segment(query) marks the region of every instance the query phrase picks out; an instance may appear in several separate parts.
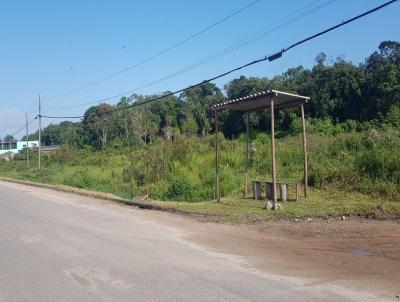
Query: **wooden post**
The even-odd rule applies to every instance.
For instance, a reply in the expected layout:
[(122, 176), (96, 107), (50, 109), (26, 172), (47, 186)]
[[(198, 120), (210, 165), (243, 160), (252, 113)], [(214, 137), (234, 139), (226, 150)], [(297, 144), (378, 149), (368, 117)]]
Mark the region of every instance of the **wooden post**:
[(244, 191), (244, 195), (245, 199), (247, 197), (248, 189), (248, 166), (249, 148), (249, 113), (247, 113), (246, 116), (246, 143), (245, 162), (245, 176)]
[(214, 110), (215, 128), (215, 152), (216, 172), (216, 195), (217, 203), (221, 202), (220, 201), (220, 174), (219, 155), (219, 142), (218, 131), (219, 133), (218, 126), (218, 113), (217, 109)]
[(254, 200), (258, 200), (261, 199), (261, 182), (257, 180), (254, 180), (253, 183), (253, 192)]
[(39, 111), (38, 118), (39, 122), (38, 137), (38, 169), (40, 173), (41, 167), (41, 103), (40, 94), (39, 97)]
[(26, 158), (27, 166), (29, 169), (29, 138), (28, 121), (28, 115), (26, 112)]
[(268, 180), (266, 183), (266, 199), (269, 200), (273, 200), (273, 183), (269, 182)]
[(272, 170), (273, 190), (273, 207), (275, 210), (277, 205), (276, 182), (276, 168), (275, 149), (275, 144), (274, 125), (274, 98), (272, 97), (270, 98), (271, 116), (271, 148), (272, 166)]
[(304, 106), (304, 104), (301, 104), (300, 107), (301, 111), (302, 125), (302, 132), (303, 142), (304, 162), (304, 194), (306, 198), (308, 195), (308, 175), (307, 152), (306, 133), (305, 125)]
[(286, 183), (281, 183), (279, 184), (280, 192), (280, 199), (282, 202), (286, 202), (288, 199), (288, 184)]

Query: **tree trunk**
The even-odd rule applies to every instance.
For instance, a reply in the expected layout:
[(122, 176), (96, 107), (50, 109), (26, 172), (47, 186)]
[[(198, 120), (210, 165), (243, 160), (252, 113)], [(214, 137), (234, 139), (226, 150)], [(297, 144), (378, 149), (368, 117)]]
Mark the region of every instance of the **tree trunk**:
[(103, 128), (102, 131), (101, 141), (102, 143), (102, 148), (105, 148), (107, 141), (107, 130)]

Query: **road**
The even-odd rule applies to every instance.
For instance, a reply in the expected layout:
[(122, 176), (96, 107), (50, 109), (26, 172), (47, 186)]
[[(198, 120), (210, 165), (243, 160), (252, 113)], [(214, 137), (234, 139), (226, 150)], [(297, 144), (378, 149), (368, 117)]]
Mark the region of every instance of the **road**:
[(157, 216), (150, 212), (77, 195), (4, 182), (0, 182), (0, 301), (209, 301), (377, 301), (372, 296), (338, 287), (320, 287), (302, 283), (297, 280), (258, 271), (247, 264), (246, 259), (214, 251), (183, 238), (185, 230), (157, 221)]

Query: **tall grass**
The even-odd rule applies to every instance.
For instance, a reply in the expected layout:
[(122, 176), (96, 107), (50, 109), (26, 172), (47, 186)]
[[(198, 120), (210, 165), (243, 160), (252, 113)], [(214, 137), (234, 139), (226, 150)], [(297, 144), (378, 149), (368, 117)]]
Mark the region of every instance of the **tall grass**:
[[(214, 136), (207, 136), (202, 138), (188, 137), (178, 137), (174, 142), (159, 140), (150, 145), (140, 146), (133, 148), (111, 148), (101, 151), (95, 151), (90, 148), (75, 150), (66, 147), (44, 156), (42, 173), (38, 173), (35, 164), (35, 156), (32, 156), (31, 168), (27, 169), (24, 161), (18, 157), (10, 162), (0, 162), (0, 174), (2, 175), (71, 186), (112, 193), (125, 197), (132, 197), (145, 194), (157, 199), (196, 202), (215, 198)], [(313, 133), (308, 136), (309, 166), (309, 185), (321, 188), (354, 191), (400, 200), (400, 138), (398, 130), (388, 128), (384, 130), (327, 134)], [(221, 134), (220, 138), (221, 178), (221, 194), (225, 196), (242, 194), (244, 180), (243, 175), (245, 147), (245, 140), (243, 136), (233, 140), (224, 139)], [(302, 181), (303, 173), (303, 161), (302, 140), (299, 133), (277, 139), (277, 156), (278, 180)], [(270, 179), (272, 163), (270, 141), (269, 136), (263, 133), (254, 133), (250, 141), (249, 164), (249, 178), (259, 178)]]

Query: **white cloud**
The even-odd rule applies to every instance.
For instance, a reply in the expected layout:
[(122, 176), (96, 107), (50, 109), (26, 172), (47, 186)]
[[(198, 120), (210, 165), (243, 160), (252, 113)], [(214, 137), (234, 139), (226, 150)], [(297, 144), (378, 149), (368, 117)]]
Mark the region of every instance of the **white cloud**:
[[(15, 132), (25, 125), (25, 115), (23, 114), (15, 108), (8, 108), (10, 109), (6, 109), (0, 110), (0, 137), (3, 137), (8, 134), (11, 134)], [(23, 136), (25, 132), (23, 131), (22, 131), (15, 136), (19, 138)]]

